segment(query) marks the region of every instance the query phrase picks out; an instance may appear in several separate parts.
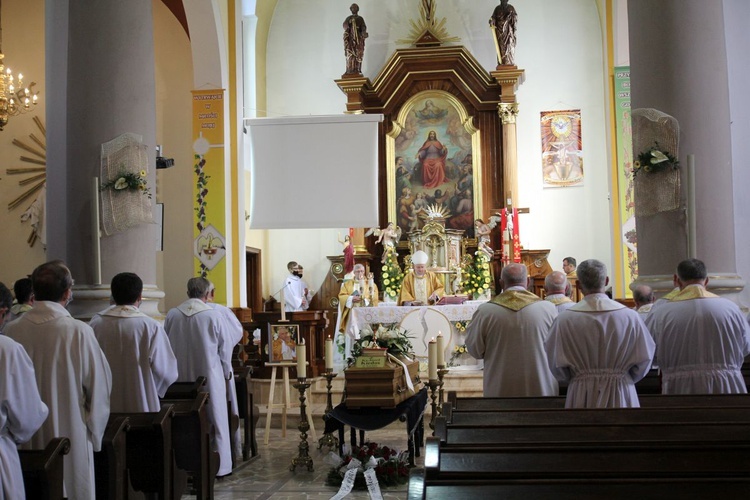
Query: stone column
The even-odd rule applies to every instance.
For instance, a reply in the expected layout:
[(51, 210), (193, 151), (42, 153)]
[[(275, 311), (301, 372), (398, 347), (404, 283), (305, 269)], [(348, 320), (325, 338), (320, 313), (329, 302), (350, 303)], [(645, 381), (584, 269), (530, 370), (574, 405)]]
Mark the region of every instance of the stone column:
[[(686, 176), (687, 155), (695, 154), (697, 257), (707, 263), (712, 291), (736, 296), (744, 288), (744, 280), (739, 276), (736, 241), (747, 232), (737, 221), (747, 220), (748, 210), (736, 198), (740, 192), (746, 197), (745, 189), (737, 185), (737, 178), (744, 175), (742, 162), (750, 151), (746, 136), (738, 135), (744, 126), (740, 120), (733, 124), (740, 109), (733, 104), (739, 95), (745, 93), (742, 76), (747, 76), (746, 59), (747, 28), (742, 24), (750, 13), (750, 6), (745, 2), (706, 2), (699, 0), (666, 0), (656, 3), (646, 0), (628, 0), (632, 108), (655, 108), (676, 118), (680, 126), (679, 159), (684, 180)], [(685, 241), (671, 241), (658, 234), (650, 234), (657, 242), (638, 242), (638, 263), (648, 274), (638, 279), (661, 288), (661, 292), (671, 288), (671, 278), (679, 261), (687, 257)], [(683, 181), (682, 188), (685, 200), (685, 186)]]
[(125, 271), (137, 273), (145, 283), (143, 310), (150, 314), (157, 314), (157, 301), (164, 294), (156, 289), (156, 224), (143, 224), (123, 232), (101, 238), (101, 284), (95, 283), (91, 222), (93, 197), (90, 178), (100, 175), (100, 145), (128, 131), (140, 135), (148, 148), (148, 182), (151, 192), (155, 194), (155, 81), (152, 6), (151, 0), (101, 0), (96, 2), (62, 1), (46, 2), (47, 68), (47, 88), (55, 89), (49, 100), (47, 133), (50, 150), (48, 155), (49, 187), (47, 224), (53, 229), (49, 234), (48, 259), (61, 258), (68, 264), (76, 282), (75, 299), (71, 306), (71, 313), (83, 319), (107, 306), (110, 293), (108, 285), (114, 275)]

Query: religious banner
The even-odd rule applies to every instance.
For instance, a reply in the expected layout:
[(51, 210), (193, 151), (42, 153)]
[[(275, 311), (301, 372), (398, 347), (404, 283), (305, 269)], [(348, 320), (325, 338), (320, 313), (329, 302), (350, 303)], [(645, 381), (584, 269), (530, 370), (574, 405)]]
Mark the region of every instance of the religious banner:
[(522, 261), (521, 254), (521, 249), (519, 227), (518, 209), (509, 208), (511, 209), (502, 209), (501, 216), (501, 235), (503, 241), (502, 248), (502, 260), (505, 265), (512, 262), (519, 263)]
[(215, 302), (226, 303), (227, 291), (227, 272), (225, 254), (226, 228), (225, 169), (224, 146), (224, 89), (219, 89), (192, 91), (193, 101), (194, 200), (195, 223), (193, 228), (195, 267), (196, 274), (210, 280), (215, 286)]
[(581, 128), (581, 110), (563, 110), (561, 111), (545, 111), (541, 113), (542, 170), (543, 174), (543, 187), (557, 187), (582, 186), (584, 174), (583, 165)]
[(617, 268), (622, 270), (623, 275), (624, 293), (626, 297), (631, 296), (631, 292), (627, 284), (631, 283), (638, 275), (636, 230), (634, 209), (633, 180), (632, 170), (633, 165), (632, 128), (630, 100), (630, 85), (629, 66), (614, 67), (614, 106), (617, 156), (616, 161), (617, 174), (616, 179), (618, 196), (616, 209), (617, 219), (620, 227), (621, 241), (621, 246), (615, 255)]

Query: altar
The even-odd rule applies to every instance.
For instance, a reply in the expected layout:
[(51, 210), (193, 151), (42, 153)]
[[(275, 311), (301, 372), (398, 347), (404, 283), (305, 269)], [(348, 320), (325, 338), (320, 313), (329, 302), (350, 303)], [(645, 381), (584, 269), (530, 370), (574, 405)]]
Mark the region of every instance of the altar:
[[(424, 363), (427, 359), (427, 347), (430, 339), (442, 333), (445, 338), (445, 359), (447, 363), (451, 359), (456, 347), (465, 345), (466, 333), (466, 325), (471, 319), (476, 309), (486, 301), (469, 301), (463, 304), (453, 305), (408, 307), (398, 306), (359, 307), (352, 309), (346, 333), (350, 338), (359, 338), (361, 330), (370, 328), (375, 329), (377, 325), (394, 325), (406, 330), (411, 340), (415, 355)], [(482, 363), (465, 353), (453, 357), (453, 371), (468, 371), (482, 369)], [(425, 371), (420, 366), (420, 371)]]

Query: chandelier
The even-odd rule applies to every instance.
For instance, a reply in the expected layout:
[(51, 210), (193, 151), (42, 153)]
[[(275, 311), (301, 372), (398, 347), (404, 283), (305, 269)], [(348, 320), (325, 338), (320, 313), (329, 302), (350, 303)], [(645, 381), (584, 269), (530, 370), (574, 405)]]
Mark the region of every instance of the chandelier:
[(24, 83), (22, 73), (14, 76), (10, 68), (6, 68), (4, 62), (4, 55), (2, 51), (2, 1), (0, 0), (0, 132), (7, 124), (10, 116), (15, 116), (27, 111), (30, 109), (31, 105), (36, 105), (38, 98), (38, 91), (34, 93), (33, 88), (37, 83), (33, 82), (27, 86)]

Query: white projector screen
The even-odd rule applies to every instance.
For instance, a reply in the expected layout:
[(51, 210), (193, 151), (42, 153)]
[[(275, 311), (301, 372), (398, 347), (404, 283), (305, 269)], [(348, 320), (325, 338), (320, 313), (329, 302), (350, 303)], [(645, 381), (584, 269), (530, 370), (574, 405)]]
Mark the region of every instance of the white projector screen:
[(315, 116), (245, 119), (246, 130), (245, 153), (246, 169), (251, 170), (250, 209), (250, 229), (283, 229), (369, 227), (378, 226), (378, 127), (383, 118), (382, 114), (361, 114), (355, 115)]

